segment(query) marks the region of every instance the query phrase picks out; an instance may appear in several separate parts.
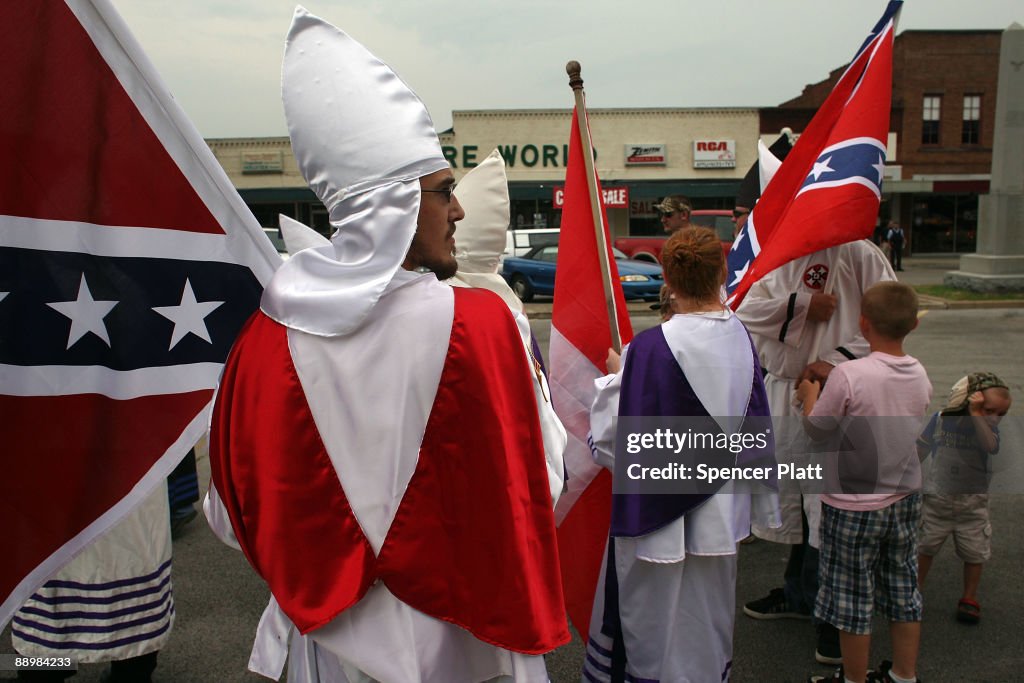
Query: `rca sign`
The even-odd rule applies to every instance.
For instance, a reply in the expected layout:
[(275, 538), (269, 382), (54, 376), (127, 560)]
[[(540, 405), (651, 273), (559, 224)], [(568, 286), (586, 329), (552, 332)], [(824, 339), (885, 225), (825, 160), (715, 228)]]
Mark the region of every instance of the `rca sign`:
[(706, 139), (693, 141), (693, 168), (735, 168), (736, 164), (735, 145), (735, 140)]
[[(629, 200), (628, 187), (624, 187), (602, 188), (602, 202), (605, 208), (629, 208)], [(554, 186), (552, 200), (554, 209), (562, 209), (564, 202), (564, 186)]]

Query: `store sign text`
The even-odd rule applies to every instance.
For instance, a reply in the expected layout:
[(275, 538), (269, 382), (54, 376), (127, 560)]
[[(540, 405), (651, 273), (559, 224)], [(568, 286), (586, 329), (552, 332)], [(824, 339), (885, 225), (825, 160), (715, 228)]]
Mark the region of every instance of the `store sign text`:
[(637, 166), (666, 165), (667, 161), (666, 146), (663, 144), (629, 144), (625, 146), (625, 159), (624, 161), (626, 166)]
[(278, 150), (277, 151), (259, 152), (245, 152), (241, 153), (242, 173), (245, 174), (283, 173), (283, 165), (282, 152)]
[(693, 140), (693, 168), (736, 168), (735, 140), (705, 140)]
[[(602, 195), (603, 203), (606, 208), (629, 208), (629, 196), (628, 187), (602, 188)], [(553, 190), (553, 207), (560, 210), (564, 204), (564, 186), (556, 186)]]
[[(529, 168), (564, 168), (568, 160), (568, 144), (559, 145), (511, 144), (498, 144), (497, 148), (508, 168), (524, 167)], [(475, 168), (490, 151), (482, 153), (478, 145), (464, 145), (460, 146), (442, 145), (442, 152), (453, 168)], [(595, 149), (594, 154), (596, 160), (597, 154)]]

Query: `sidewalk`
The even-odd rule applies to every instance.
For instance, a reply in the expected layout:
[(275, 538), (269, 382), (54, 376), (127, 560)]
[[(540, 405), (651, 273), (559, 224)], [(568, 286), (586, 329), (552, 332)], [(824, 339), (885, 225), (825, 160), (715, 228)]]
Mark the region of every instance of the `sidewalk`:
[[(913, 286), (924, 285), (942, 285), (945, 273), (959, 268), (959, 254), (909, 256), (903, 259), (904, 271), (897, 273), (899, 280)], [(963, 309), (1024, 308), (1024, 300), (1019, 299), (962, 301), (945, 299), (926, 295), (920, 295), (920, 309)]]

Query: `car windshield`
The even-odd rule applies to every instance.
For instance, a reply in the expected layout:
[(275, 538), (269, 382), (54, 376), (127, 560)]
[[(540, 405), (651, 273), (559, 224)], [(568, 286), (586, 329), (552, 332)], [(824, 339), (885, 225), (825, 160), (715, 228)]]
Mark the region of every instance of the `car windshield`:
[(556, 244), (547, 246), (537, 249), (533, 256), (534, 260), (549, 262), (553, 263), (557, 261), (558, 245)]
[[(534, 260), (555, 262), (557, 258), (558, 248), (558, 244), (553, 244), (535, 250), (532, 256)], [(612, 250), (613, 255), (616, 260), (628, 260), (629, 256), (620, 250), (613, 247)]]

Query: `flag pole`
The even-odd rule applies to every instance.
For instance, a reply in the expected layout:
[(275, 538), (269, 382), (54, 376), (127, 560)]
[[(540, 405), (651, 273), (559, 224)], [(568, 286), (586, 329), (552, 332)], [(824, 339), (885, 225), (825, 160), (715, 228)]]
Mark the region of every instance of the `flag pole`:
[(569, 84), (574, 93), (575, 103), (575, 112), (582, 142), (583, 156), (594, 226), (599, 261), (610, 327), (612, 347), (617, 353), (621, 353), (621, 337), (618, 324), (616, 305), (612, 285), (601, 203), (594, 167), (593, 151), (586, 111), (580, 63), (574, 60), (567, 63), (566, 71), (569, 76)]

